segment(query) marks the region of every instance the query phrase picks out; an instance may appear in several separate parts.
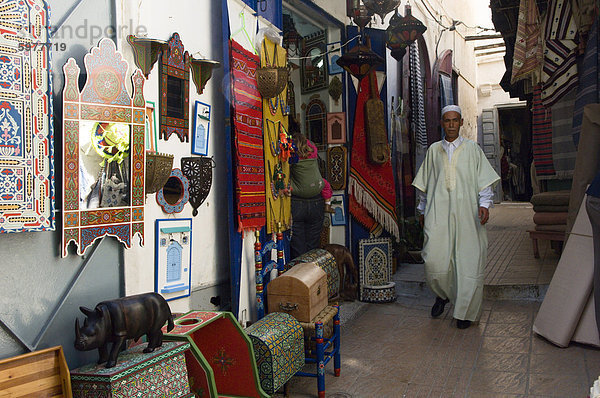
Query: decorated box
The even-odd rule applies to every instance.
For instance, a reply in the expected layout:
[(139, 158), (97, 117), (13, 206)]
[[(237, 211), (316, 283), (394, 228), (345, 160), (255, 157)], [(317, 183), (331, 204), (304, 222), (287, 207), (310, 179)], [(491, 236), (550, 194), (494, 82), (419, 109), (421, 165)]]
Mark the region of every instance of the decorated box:
[(142, 353), (147, 344), (141, 344), (120, 353), (115, 367), (107, 368), (103, 365), (90, 364), (71, 371), (71, 383), (74, 398), (123, 398), (138, 397), (142, 398), (161, 397), (193, 397), (189, 387), (184, 354), (190, 348), (189, 344), (177, 342), (165, 342), (152, 353)]
[(273, 394), (282, 386), (298, 371), (302, 369), (305, 364), (303, 332), (301, 325), (293, 316), (285, 313), (275, 312), (267, 315), (246, 329), (246, 331), (252, 342), (256, 358), (262, 389), (269, 394)]
[(313, 263), (323, 269), (327, 275), (328, 298), (330, 299), (335, 297), (339, 294), (340, 282), (340, 276), (335, 259), (332, 254), (325, 250), (320, 248), (318, 249), (314, 249), (303, 254), (293, 259), (284, 266), (286, 271), (290, 269), (294, 266), (301, 263)]
[(261, 398), (269, 397), (261, 388), (252, 343), (231, 312), (217, 312), (191, 311), (175, 319), (175, 327), (169, 332), (163, 327), (164, 339), (168, 340), (189, 342), (191, 348), (190, 352), (186, 353), (187, 370), (192, 392), (199, 398), (209, 397), (214, 398), (226, 396)]

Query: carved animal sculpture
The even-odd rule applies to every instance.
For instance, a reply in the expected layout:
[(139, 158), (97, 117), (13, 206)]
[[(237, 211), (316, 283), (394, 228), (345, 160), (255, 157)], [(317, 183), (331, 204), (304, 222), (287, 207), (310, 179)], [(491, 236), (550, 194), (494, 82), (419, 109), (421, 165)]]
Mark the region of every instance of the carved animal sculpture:
[(334, 256), (340, 276), (340, 298), (354, 301), (357, 297), (358, 280), (359, 282), (358, 272), (349, 249), (344, 246), (337, 244), (328, 244), (322, 247)]
[[(132, 339), (137, 340), (145, 334), (149, 344), (143, 351), (148, 353), (161, 346), (163, 337), (161, 327), (168, 321), (167, 331), (174, 329), (173, 316), (165, 299), (159, 293), (146, 293), (102, 302), (97, 304), (94, 310), (83, 307), (79, 308), (87, 317), (84, 321), (83, 327), (78, 326), (80, 320), (76, 319), (75, 326), (76, 338), (74, 347), (82, 352), (98, 348), (99, 356), (98, 364), (106, 363), (106, 369), (116, 365), (118, 353), (126, 339)], [(109, 354), (108, 349), (109, 342), (112, 346)]]

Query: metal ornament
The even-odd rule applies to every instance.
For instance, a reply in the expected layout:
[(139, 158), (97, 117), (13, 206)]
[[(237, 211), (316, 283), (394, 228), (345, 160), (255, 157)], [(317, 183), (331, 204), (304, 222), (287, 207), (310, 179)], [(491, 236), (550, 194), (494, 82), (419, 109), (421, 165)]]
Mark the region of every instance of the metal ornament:
[(330, 82), (328, 92), (329, 94), (336, 103), (338, 102), (343, 90), (343, 88), (341, 80), (336, 76), (334, 76)]
[(189, 201), (193, 209), (192, 215), (197, 217), (198, 209), (207, 197), (210, 191), (212, 184), (212, 169), (217, 166), (212, 157), (186, 157), (181, 159), (181, 166), (183, 174), (189, 179)]
[(146, 168), (145, 191), (146, 195), (157, 192), (159, 190), (164, 186), (171, 173), (174, 155), (170, 154), (166, 154), (150, 151), (146, 151)]
[(384, 17), (393, 10), (400, 5), (401, 0), (363, 0), (363, 3), (367, 9), (379, 15), (383, 25), (384, 21)]

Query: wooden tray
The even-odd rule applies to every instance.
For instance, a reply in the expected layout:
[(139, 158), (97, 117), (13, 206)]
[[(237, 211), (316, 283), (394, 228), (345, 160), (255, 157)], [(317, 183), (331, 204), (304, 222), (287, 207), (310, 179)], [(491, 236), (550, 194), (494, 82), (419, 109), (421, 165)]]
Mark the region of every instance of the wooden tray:
[(47, 397), (59, 397), (72, 398), (72, 394), (69, 370), (61, 346), (49, 348), (5, 359), (0, 361), (0, 397), (20, 397), (24, 396)]

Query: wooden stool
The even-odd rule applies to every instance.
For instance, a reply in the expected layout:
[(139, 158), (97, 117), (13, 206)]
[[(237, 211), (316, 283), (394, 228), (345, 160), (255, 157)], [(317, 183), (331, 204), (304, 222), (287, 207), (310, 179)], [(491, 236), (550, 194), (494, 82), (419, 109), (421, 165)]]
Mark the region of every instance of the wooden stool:
[(539, 258), (539, 250), (537, 240), (540, 239), (547, 239), (545, 240), (564, 242), (565, 238), (565, 231), (544, 231), (528, 230), (527, 232), (529, 233), (532, 240), (534, 256), (535, 258)]

